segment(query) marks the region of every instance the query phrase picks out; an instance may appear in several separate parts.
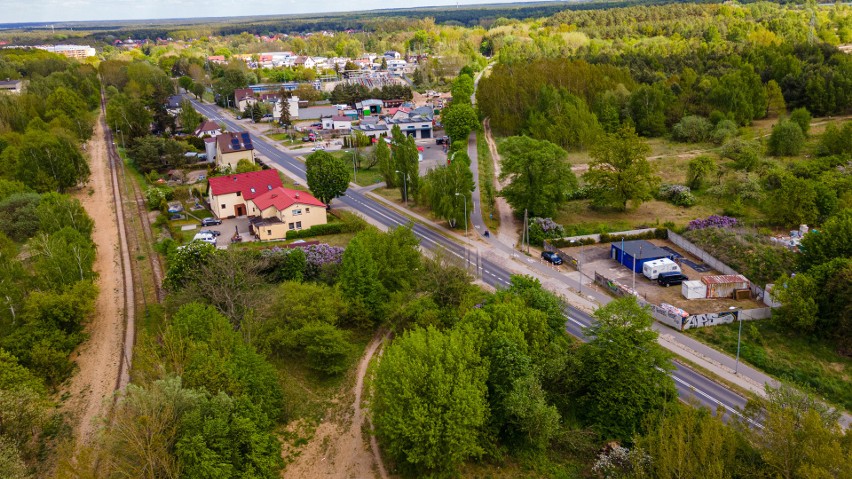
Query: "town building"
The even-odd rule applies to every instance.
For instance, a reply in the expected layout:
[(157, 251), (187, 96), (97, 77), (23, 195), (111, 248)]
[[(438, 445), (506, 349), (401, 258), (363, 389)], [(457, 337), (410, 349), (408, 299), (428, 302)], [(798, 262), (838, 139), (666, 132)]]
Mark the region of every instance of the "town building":
[(279, 187), (265, 192), (250, 201), (250, 230), (260, 241), (285, 239), (289, 231), (296, 231), (327, 223), (326, 205), (313, 196), (306, 192)]
[(269, 191), (283, 186), (277, 171), (271, 169), (210, 178), (208, 184), (208, 200), (211, 211), (218, 219), (260, 214), (257, 208), (248, 202)]
[(247, 160), (253, 164), (255, 163), (254, 156), (253, 147), (250, 136), (248, 132), (227, 132), (216, 137), (216, 163), (217, 167), (223, 170), (228, 169), (231, 171), (235, 171), (239, 161), (243, 159)]

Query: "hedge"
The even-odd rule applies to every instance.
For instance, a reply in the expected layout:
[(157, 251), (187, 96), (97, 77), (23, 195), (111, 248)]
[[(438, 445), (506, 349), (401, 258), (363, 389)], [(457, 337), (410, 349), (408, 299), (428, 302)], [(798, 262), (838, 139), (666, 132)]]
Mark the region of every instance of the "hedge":
[(592, 238), (585, 238), (577, 240), (561, 239), (557, 239), (552, 241), (548, 240), (548, 243), (555, 247), (561, 247), (581, 245), (586, 245), (598, 243), (604, 243), (617, 242), (623, 239), (627, 241), (645, 239), (668, 239), (668, 228), (656, 228), (655, 230), (637, 234), (627, 235), (617, 235), (606, 233), (600, 233), (600, 241), (596, 241)]
[(317, 225), (303, 230), (289, 231), (286, 236), (287, 239), (296, 239), (335, 234), (348, 233), (355, 233), (364, 229), (365, 225), (363, 222), (337, 222), (325, 224)]

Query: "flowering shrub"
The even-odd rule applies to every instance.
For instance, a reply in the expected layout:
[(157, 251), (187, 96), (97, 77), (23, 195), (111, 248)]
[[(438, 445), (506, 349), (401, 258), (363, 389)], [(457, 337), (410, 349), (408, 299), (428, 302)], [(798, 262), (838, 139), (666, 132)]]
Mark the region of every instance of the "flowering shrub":
[(687, 227), (687, 231), (696, 230), (707, 228), (732, 228), (739, 225), (738, 219), (727, 216), (712, 215), (704, 219), (691, 220)]
[(688, 207), (694, 205), (696, 201), (695, 197), (688, 186), (675, 184), (663, 184), (660, 188), (658, 195), (659, 198), (678, 206)]
[(565, 232), (563, 226), (555, 222), (550, 218), (542, 218), (536, 217), (531, 219), (531, 221), (529, 229), (530, 243), (536, 245), (541, 246), (546, 239), (553, 239), (565, 237)]
[[(305, 279), (317, 279), (326, 272), (335, 271), (342, 262), (344, 248), (325, 244), (316, 244), (299, 248), (304, 252), (306, 259), (306, 269), (304, 273)], [(262, 251), (262, 255), (272, 259), (273, 270), (278, 265), (284, 264), (286, 257), (294, 251), (294, 249), (275, 247)]]
[(642, 450), (637, 448), (632, 450), (618, 445), (616, 445), (608, 451), (601, 453), (592, 468), (592, 471), (604, 479), (614, 479), (624, 477), (644, 477), (646, 471), (650, 468), (651, 457)]

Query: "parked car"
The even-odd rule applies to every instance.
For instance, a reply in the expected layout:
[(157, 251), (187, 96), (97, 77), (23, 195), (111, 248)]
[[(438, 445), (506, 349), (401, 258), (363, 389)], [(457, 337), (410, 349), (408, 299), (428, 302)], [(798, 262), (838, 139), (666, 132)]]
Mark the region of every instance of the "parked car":
[(221, 232), (214, 230), (200, 230), (199, 233), (204, 234), (210, 234), (216, 237), (220, 236), (221, 234)]
[(563, 264), (563, 260), (559, 257), (557, 253), (545, 251), (541, 255), (542, 259), (551, 263), (555, 265), (559, 265)]
[(317, 127), (321, 128), (322, 127), (322, 123), (318, 122), (317, 123), (313, 123), (309, 126), (313, 127)]
[(208, 217), (201, 220), (201, 226), (205, 227), (208, 226), (221, 225), (222, 221), (219, 219), (212, 217)]
[(316, 151), (325, 150), (325, 147), (321, 146), (322, 145), (317, 145), (310, 150), (312, 151)]
[(657, 279), (658, 285), (666, 287), (673, 285), (680, 285), (683, 281), (687, 281), (690, 279), (688, 277), (679, 272), (670, 272), (666, 273), (660, 273)]
[(215, 236), (211, 234), (207, 233), (198, 233), (194, 236), (192, 241), (202, 241), (211, 244), (216, 245), (217, 241)]

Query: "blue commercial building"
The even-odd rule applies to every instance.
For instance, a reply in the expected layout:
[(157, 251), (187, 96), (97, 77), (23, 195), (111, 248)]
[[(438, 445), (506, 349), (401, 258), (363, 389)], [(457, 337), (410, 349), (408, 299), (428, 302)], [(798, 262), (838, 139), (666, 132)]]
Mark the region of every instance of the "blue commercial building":
[(638, 273), (642, 273), (644, 263), (650, 261), (661, 259), (663, 258), (674, 259), (675, 255), (673, 252), (663, 249), (645, 240), (631, 240), (633, 241), (615, 242), (611, 243), (611, 258), (628, 268)]

